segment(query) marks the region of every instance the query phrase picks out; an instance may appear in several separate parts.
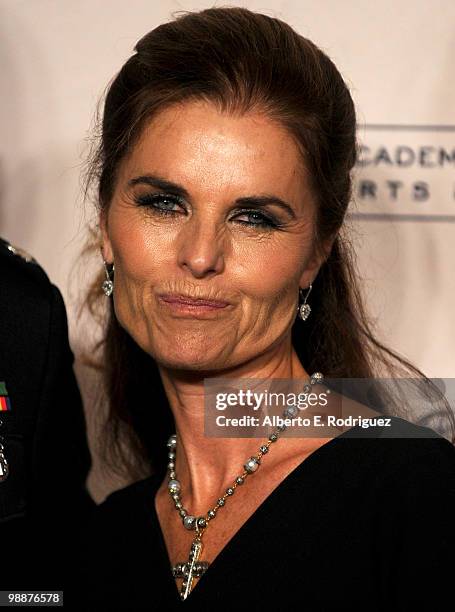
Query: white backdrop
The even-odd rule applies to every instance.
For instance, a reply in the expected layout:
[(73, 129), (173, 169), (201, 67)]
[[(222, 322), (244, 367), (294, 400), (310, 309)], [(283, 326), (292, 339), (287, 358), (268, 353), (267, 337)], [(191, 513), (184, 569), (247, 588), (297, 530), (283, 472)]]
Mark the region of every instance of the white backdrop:
[[(371, 314), (376, 320), (381, 337), (433, 377), (455, 377), (455, 89), (453, 85), (453, 59), (455, 51), (455, 3), (451, 0), (407, 0), (395, 1), (325, 0), (262, 1), (222, 2), (217, 5), (239, 5), (283, 19), (326, 51), (348, 81), (357, 107), (360, 139), (364, 147), (363, 165), (358, 169), (353, 225), (356, 229), (360, 268)], [(62, 291), (68, 308), (72, 346), (77, 356), (82, 340), (75, 323), (74, 308), (77, 296), (70, 290), (69, 277), (84, 240), (85, 217), (82, 210), (79, 177), (95, 105), (106, 85), (130, 55), (137, 40), (154, 27), (171, 18), (171, 11), (200, 9), (215, 5), (211, 2), (124, 0), (1, 0), (0, 5), (0, 235), (31, 252)], [(113, 486), (99, 476), (96, 458), (89, 485), (100, 500)], [(90, 384), (82, 368), (76, 371), (90, 412)]]

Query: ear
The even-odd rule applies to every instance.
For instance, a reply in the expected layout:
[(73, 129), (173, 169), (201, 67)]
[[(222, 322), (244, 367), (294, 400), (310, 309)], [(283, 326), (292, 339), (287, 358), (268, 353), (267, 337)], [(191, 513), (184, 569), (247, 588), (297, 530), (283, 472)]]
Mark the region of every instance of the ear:
[(104, 260), (108, 263), (113, 263), (113, 255), (112, 246), (109, 238), (108, 225), (108, 211), (104, 209), (100, 212), (99, 219), (99, 225), (101, 236), (101, 249)]
[(299, 281), (300, 288), (305, 289), (314, 282), (321, 266), (329, 256), (337, 234), (335, 234), (324, 242), (322, 249), (322, 253), (315, 251), (307, 265)]

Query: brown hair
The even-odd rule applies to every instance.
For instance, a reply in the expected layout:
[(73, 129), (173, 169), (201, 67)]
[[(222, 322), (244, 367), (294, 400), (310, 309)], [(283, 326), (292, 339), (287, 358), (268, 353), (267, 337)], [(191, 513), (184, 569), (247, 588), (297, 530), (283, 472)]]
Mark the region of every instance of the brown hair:
[[(210, 101), (223, 113), (261, 112), (286, 127), (298, 145), (308, 172), (316, 206), (315, 243), (318, 248), (330, 237), (335, 237), (331, 251), (320, 268), (311, 293), (312, 314), (305, 323), (297, 318), (292, 329), (292, 343), (307, 372), (320, 371), (329, 378), (371, 378), (390, 375), (409, 376), (428, 381), (420, 371), (377, 339), (363, 304), (354, 254), (345, 222), (345, 214), (351, 198), (351, 173), (357, 157), (355, 109), (350, 93), (338, 70), (327, 55), (281, 20), (238, 7), (229, 7), (182, 13), (172, 21), (158, 26), (139, 40), (132, 55), (109, 85), (101, 122), (98, 114), (99, 137), (88, 161), (85, 197), (92, 186), (96, 186), (95, 200), (99, 210), (107, 208), (113, 195), (119, 165), (137, 141), (145, 125), (155, 113), (172, 104), (199, 99)], [(102, 451), (105, 459), (118, 471), (125, 469), (130, 478), (139, 478), (153, 471), (165, 471), (165, 441), (173, 431), (173, 419), (155, 361), (141, 349), (118, 323), (110, 299), (107, 313), (95, 306), (103, 296), (100, 289), (104, 271), (90, 287), (89, 302), (92, 312), (103, 318), (102, 370), (109, 411), (104, 430)]]

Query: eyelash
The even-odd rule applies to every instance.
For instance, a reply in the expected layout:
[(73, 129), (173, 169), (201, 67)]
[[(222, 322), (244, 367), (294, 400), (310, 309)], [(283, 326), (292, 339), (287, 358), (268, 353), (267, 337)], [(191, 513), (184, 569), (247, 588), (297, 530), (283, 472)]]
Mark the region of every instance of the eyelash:
[[(155, 206), (156, 204), (167, 200), (173, 204), (181, 205), (183, 200), (177, 196), (166, 195), (162, 194), (147, 194), (136, 199), (137, 204), (141, 206), (146, 206), (153, 210), (153, 213), (164, 216), (169, 216), (177, 214), (177, 211), (162, 209)], [(236, 222), (249, 227), (257, 227), (265, 229), (279, 228), (279, 224), (255, 209), (246, 209), (239, 211), (239, 214), (251, 214), (258, 215), (261, 221), (257, 223), (238, 221)]]

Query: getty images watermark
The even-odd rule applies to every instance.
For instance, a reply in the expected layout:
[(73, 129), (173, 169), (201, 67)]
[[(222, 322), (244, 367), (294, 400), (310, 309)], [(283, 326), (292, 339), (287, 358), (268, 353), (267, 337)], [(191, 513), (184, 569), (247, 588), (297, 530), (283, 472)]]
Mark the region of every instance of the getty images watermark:
[[(376, 435), (383, 437), (432, 437), (438, 434), (449, 438), (451, 419), (455, 424), (455, 379), (378, 378), (372, 379), (321, 378), (315, 377), (310, 380), (295, 379), (217, 378), (205, 379), (205, 435), (209, 437), (266, 437), (278, 429), (281, 434), (296, 437), (314, 437), (321, 438), (334, 437), (347, 430), (354, 428), (356, 437)], [(418, 430), (406, 426), (406, 421), (425, 427)], [(399, 422), (393, 417), (399, 417)]]

